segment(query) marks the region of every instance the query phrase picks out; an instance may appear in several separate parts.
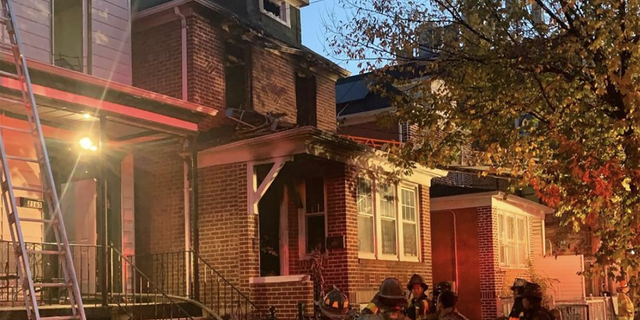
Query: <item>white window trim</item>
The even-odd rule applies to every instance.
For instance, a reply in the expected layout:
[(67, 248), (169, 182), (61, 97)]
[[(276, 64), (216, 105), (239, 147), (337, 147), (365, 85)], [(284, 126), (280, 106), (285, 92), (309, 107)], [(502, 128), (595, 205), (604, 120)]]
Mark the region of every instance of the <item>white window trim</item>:
[[(298, 227), (299, 232), (298, 243), (298, 254), (300, 260), (308, 260), (312, 258), (312, 255), (306, 252), (307, 244), (307, 222), (306, 205), (306, 194), (305, 181), (306, 180), (302, 179), (298, 186), (298, 188), (302, 203), (302, 208), (298, 209)], [(325, 230), (325, 241), (328, 236), (327, 197), (327, 186), (325, 177), (323, 175), (324, 203), (324, 213), (320, 213), (310, 214), (311, 215), (320, 215), (324, 214)], [(327, 255), (328, 251), (325, 244), (325, 255)]]
[[(418, 194), (418, 186), (414, 184), (405, 183), (401, 183), (398, 187), (398, 215), (400, 223), (399, 224), (399, 245), (401, 257), (401, 261), (405, 261), (420, 262), (421, 257), (420, 218), (420, 204)], [(415, 222), (416, 226), (417, 256), (407, 256), (404, 251), (404, 221), (402, 215), (402, 189), (410, 190), (414, 192), (414, 197), (416, 220)]]
[[(373, 236), (374, 252), (366, 252), (358, 250), (358, 257), (361, 259), (366, 259), (375, 260), (376, 258), (377, 237), (376, 236), (378, 223), (376, 217), (375, 211), (376, 201), (376, 196), (374, 186), (374, 181), (366, 177), (362, 177), (360, 178), (369, 181), (371, 187), (372, 195), (372, 208), (374, 211), (371, 217), (373, 221)], [(357, 215), (362, 216), (358, 210)], [(356, 203), (357, 201), (357, 193), (356, 195)], [(356, 188), (356, 194), (357, 192), (357, 186)], [(357, 209), (357, 203), (356, 206)]]
[[(420, 234), (421, 228), (421, 209), (419, 199), (419, 192), (418, 185), (413, 183), (403, 181), (400, 184), (394, 185), (396, 217), (396, 254), (382, 254), (382, 243), (381, 239), (382, 235), (381, 224), (382, 218), (379, 213), (380, 207), (379, 195), (376, 181), (365, 177), (371, 184), (373, 201), (374, 241), (374, 253), (358, 251), (358, 258), (372, 260), (396, 261), (411, 262), (420, 262), (422, 258), (421, 253), (422, 246)], [(403, 230), (400, 199), (400, 193), (402, 188), (414, 190), (415, 194), (416, 213), (417, 251), (417, 256), (408, 256), (404, 255)]]
[(258, 0), (259, 4), (260, 11), (267, 16), (290, 28), (291, 26), (291, 6), (287, 1), (283, 0), (268, 0), (270, 1), (279, 3), (282, 9), (282, 5), (286, 6), (285, 7), (285, 13), (286, 21), (283, 20), (276, 16), (270, 12), (266, 11), (264, 8), (264, 1), (266, 0)]
[[(499, 225), (497, 226), (498, 232), (498, 259), (500, 267), (504, 268), (521, 269), (527, 267), (527, 261), (531, 260), (530, 235), (531, 234), (529, 217), (528, 216), (505, 211), (502, 211), (498, 213), (497, 223), (499, 224), (499, 217), (503, 216), (505, 237), (506, 237), (507, 220), (508, 216), (514, 218), (515, 246), (515, 257), (516, 263), (514, 264), (509, 263), (508, 250), (504, 250), (507, 256), (503, 263), (500, 247), (500, 243), (502, 240), (502, 236), (499, 229)], [(518, 221), (521, 220), (524, 222), (525, 237), (524, 235), (524, 249), (526, 253), (526, 257), (524, 263), (519, 263), (520, 244), (518, 230)]]

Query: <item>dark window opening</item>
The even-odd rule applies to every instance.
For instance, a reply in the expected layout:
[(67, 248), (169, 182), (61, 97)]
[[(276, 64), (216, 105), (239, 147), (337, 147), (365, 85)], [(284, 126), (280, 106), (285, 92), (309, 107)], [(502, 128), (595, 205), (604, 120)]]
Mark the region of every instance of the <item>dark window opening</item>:
[(81, 72), (83, 71), (83, 49), (84, 45), (83, 36), (83, 11), (82, 0), (56, 0), (53, 4), (53, 13), (52, 17), (53, 31), (53, 59), (54, 65), (65, 68)]
[(252, 110), (251, 99), (251, 91), (250, 87), (251, 71), (251, 58), (250, 49), (232, 42), (225, 42), (225, 91), (226, 107), (235, 109)]
[(323, 253), (325, 249), (326, 234), (325, 223), (325, 203), (324, 182), (322, 177), (315, 177), (305, 179), (305, 215), (307, 234), (307, 252), (311, 252), (315, 249), (320, 249)]
[(304, 77), (297, 75), (295, 84), (296, 94), (297, 116), (297, 124), (300, 126), (317, 126), (317, 116), (316, 93), (316, 78), (312, 76), (308, 77)]
[(276, 17), (282, 20), (284, 20), (283, 16), (282, 18), (281, 4), (273, 1), (267, 0), (262, 0), (263, 2), (263, 9), (268, 12), (272, 14)]

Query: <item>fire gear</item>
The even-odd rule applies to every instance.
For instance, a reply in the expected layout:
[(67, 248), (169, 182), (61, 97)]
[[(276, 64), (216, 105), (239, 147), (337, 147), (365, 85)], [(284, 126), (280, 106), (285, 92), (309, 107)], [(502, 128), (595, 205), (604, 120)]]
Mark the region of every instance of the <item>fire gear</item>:
[(346, 295), (335, 288), (326, 295), (321, 302), (320, 309), (324, 317), (334, 320), (342, 320), (348, 318), (349, 306), (349, 301)]

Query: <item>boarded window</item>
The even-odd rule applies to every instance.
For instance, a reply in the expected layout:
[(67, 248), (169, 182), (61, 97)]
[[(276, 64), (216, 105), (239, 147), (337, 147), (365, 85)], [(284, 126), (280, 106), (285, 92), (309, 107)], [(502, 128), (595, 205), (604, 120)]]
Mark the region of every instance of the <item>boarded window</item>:
[(312, 76), (302, 76), (298, 75), (295, 82), (296, 90), (297, 121), (298, 126), (316, 126), (317, 124), (316, 90), (316, 78)]

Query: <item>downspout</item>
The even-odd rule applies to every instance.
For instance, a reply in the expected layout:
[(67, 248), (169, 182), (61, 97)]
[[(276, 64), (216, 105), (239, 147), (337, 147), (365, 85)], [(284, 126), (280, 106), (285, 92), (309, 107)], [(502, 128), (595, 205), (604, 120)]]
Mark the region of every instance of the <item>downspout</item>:
[(458, 254), (457, 233), (457, 221), (455, 212), (452, 210), (448, 210), (451, 212), (453, 219), (453, 226), (454, 248), (454, 256), (455, 278), (455, 285), (454, 292), (458, 293), (459, 272), (458, 259)]
[(187, 25), (186, 18), (180, 11), (179, 7), (174, 7), (174, 13), (180, 18), (181, 22), (181, 78), (182, 96), (182, 100), (188, 101), (188, 98), (187, 60)]
[[(185, 251), (185, 266), (192, 266), (187, 268), (186, 273), (185, 285), (187, 294), (191, 294), (191, 281), (197, 282), (197, 272), (194, 271), (194, 267), (197, 271), (197, 257), (191, 257), (192, 243), (192, 214), (193, 206), (191, 205), (193, 200), (192, 194), (194, 181), (191, 180), (193, 160), (186, 158), (183, 167), (183, 186), (184, 208), (184, 223), (185, 241), (184, 245)], [(186, 17), (180, 11), (179, 7), (174, 7), (174, 13), (181, 19), (181, 76), (182, 100), (188, 101), (188, 85), (187, 62), (187, 28)], [(188, 149), (193, 149), (195, 140), (196, 139), (184, 141), (187, 145)]]

